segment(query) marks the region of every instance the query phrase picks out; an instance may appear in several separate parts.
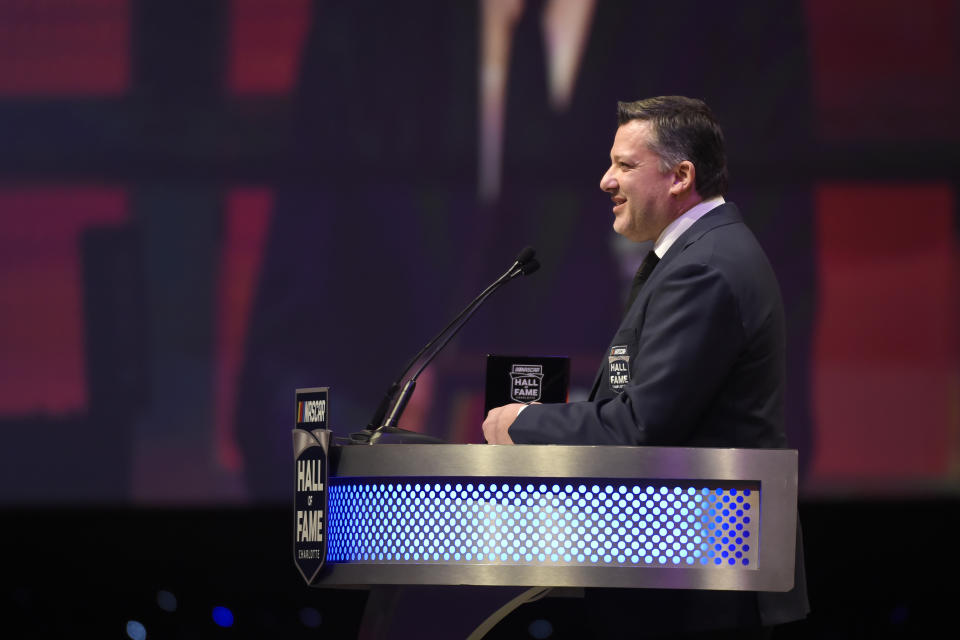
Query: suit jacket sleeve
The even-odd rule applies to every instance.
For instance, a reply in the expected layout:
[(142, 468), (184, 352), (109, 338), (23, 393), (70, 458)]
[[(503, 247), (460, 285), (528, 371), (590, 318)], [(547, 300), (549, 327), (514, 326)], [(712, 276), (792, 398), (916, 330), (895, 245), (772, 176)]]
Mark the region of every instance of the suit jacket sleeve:
[(620, 332), (633, 337), (636, 345), (630, 360), (631, 381), (618, 396), (602, 400), (553, 405), (534, 405), (524, 410), (509, 429), (510, 436), (517, 444), (672, 445), (684, 442), (728, 375), (746, 339), (738, 303), (723, 273), (706, 262), (678, 265), (657, 282), (644, 311), (633, 325), (624, 325)]

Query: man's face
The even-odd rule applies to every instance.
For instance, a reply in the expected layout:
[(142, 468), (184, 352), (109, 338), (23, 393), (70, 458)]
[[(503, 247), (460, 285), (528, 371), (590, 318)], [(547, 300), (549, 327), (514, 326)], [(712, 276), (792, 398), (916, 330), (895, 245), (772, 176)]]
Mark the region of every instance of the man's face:
[(661, 173), (660, 159), (648, 146), (653, 136), (650, 122), (633, 119), (618, 128), (611, 151), (611, 166), (601, 179), (600, 188), (610, 194), (614, 205), (612, 210), (615, 217), (613, 227), (616, 232), (633, 241), (638, 242), (655, 240), (674, 217), (671, 205), (670, 190), (674, 180), (673, 172)]

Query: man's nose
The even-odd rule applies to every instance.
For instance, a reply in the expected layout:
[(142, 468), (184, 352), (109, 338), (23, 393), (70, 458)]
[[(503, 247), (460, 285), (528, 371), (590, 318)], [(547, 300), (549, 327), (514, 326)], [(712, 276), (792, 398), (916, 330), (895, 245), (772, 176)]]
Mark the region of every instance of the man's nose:
[(611, 169), (608, 169), (602, 177), (600, 183), (600, 189), (606, 192), (615, 191), (618, 189), (618, 184), (612, 173)]

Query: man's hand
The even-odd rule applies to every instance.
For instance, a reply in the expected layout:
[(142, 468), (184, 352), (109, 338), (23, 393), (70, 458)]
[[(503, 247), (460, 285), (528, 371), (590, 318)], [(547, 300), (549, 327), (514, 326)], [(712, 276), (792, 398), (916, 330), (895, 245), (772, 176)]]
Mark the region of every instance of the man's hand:
[(521, 408), (525, 407), (526, 405), (518, 403), (493, 408), (488, 414), (482, 425), (483, 433), (488, 444), (514, 444), (508, 433), (509, 428), (515, 420)]

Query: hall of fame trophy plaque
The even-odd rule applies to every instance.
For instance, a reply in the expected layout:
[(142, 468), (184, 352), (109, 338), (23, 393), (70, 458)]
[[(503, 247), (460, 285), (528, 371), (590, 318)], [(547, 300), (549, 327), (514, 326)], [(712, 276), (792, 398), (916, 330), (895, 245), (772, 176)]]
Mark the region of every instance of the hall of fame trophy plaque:
[(488, 355), (487, 359), (484, 416), (493, 408), (512, 403), (562, 403), (567, 401), (570, 376), (570, 362), (568, 357), (548, 356), (543, 357)]

